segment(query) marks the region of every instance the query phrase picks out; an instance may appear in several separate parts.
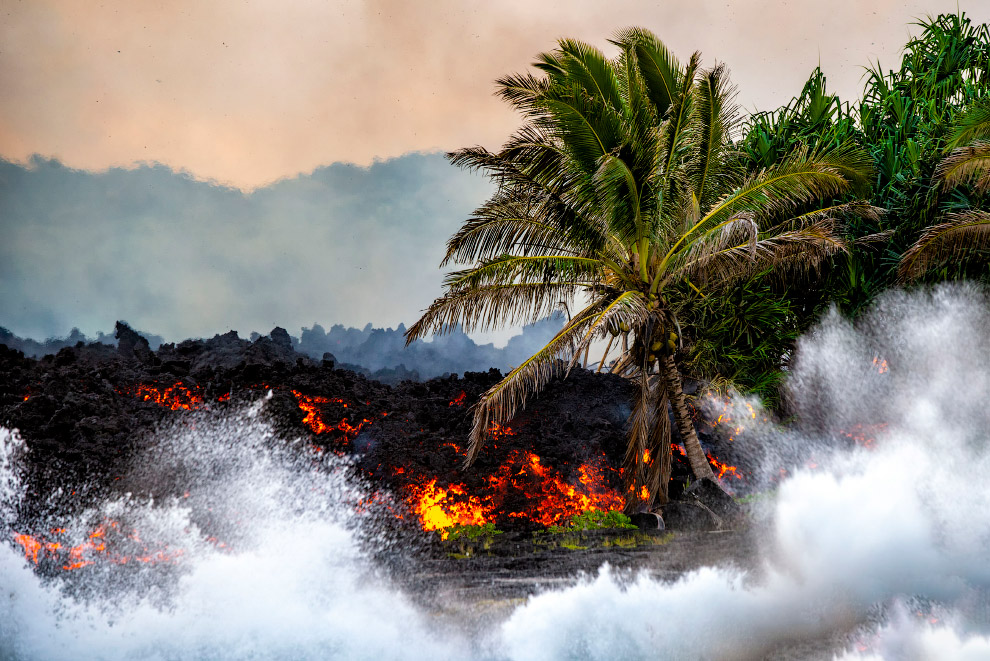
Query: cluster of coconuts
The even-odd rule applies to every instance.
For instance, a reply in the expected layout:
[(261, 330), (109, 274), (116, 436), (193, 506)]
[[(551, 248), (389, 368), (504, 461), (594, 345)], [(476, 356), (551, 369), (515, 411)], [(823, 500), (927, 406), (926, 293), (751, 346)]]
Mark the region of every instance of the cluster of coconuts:
[[(647, 364), (652, 364), (664, 356), (676, 353), (678, 346), (678, 333), (671, 331), (665, 334), (663, 326), (658, 324), (649, 341), (643, 343), (642, 348), (648, 348), (645, 356)], [(619, 322), (610, 325), (609, 332), (612, 337), (616, 337), (621, 333), (628, 333), (631, 327), (625, 322)]]

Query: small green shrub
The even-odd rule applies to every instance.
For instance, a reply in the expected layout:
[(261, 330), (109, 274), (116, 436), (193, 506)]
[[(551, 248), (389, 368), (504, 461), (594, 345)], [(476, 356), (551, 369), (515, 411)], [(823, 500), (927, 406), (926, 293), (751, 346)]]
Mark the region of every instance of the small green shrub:
[(631, 523), (631, 519), (621, 512), (613, 510), (607, 512), (591, 510), (570, 517), (563, 526), (550, 526), (547, 531), (554, 533), (572, 532), (578, 530), (612, 529), (617, 528), (633, 529), (637, 527)]
[(496, 535), (503, 534), (503, 531), (496, 529), (493, 523), (488, 523), (480, 525), (465, 525), (457, 524), (442, 529), (447, 535), (447, 541), (466, 540), (474, 541), (483, 538), (492, 538)]

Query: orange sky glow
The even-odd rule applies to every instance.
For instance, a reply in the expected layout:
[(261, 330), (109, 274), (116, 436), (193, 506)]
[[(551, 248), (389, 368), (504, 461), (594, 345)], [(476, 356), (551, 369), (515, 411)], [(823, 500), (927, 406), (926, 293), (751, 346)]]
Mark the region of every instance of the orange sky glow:
[[(879, 58), (886, 67), (893, 66), (914, 18), (957, 9), (956, 0), (837, 0), (826, 3), (808, 0), (685, 1), (665, 2), (574, 0), (559, 2), (439, 0), (416, 2), (390, 0), (296, 1), (91, 1), (0, 1), (0, 156), (22, 163), (34, 153), (57, 158), (71, 167), (96, 170), (154, 160), (207, 179), (249, 189), (332, 162), (366, 164), (411, 152), (445, 150), (476, 144), (497, 147), (519, 121), (492, 93), (495, 77), (525, 69), (536, 53), (552, 48), (556, 39), (567, 35), (607, 47), (607, 38), (619, 28), (637, 24), (652, 29), (684, 59), (698, 48), (709, 65), (717, 58), (729, 65), (744, 109), (776, 107), (797, 93), (813, 67), (821, 61), (832, 88), (849, 98), (859, 93), (862, 66)], [(970, 1), (960, 5), (976, 22), (990, 21), (990, 3)]]

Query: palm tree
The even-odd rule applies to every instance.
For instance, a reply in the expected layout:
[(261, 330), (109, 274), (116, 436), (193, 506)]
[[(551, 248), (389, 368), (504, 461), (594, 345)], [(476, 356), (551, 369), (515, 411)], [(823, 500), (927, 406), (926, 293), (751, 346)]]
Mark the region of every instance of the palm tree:
[(620, 32), (612, 42), (620, 51), (614, 60), (582, 41), (560, 40), (556, 50), (539, 55), (535, 65), (544, 75), (512, 75), (497, 81), (499, 95), (524, 115), (524, 124), (497, 153), (476, 146), (447, 155), (458, 166), (484, 171), (497, 185), (497, 190), (450, 239), (444, 262), (470, 265), (446, 275), (445, 291), (407, 332), (408, 341), (463, 325), (467, 332), (541, 320), (567, 301), (576, 312), (550, 342), (485, 393), (475, 407), (466, 466), (474, 461), (494, 424), (509, 421), (554, 376), (569, 370), (593, 341), (623, 335), (625, 349), (613, 369), (637, 384), (625, 463), (631, 497), (665, 502), (671, 466), (670, 404), (693, 471), (698, 478), (713, 476), (695, 431), (685, 399), (678, 360), (690, 328), (682, 328), (677, 312), (687, 294), (702, 296), (758, 269), (808, 269), (846, 247), (838, 229), (843, 213), (873, 213), (872, 207), (855, 201), (808, 209), (807, 204), (837, 198), (870, 181), (869, 156), (848, 143), (817, 152), (799, 148), (775, 165), (747, 179), (733, 149), (732, 134), (739, 118), (725, 67), (700, 68), (698, 52), (683, 66), (653, 34), (640, 28)]
[[(898, 277), (903, 281), (920, 277), (932, 266), (954, 258), (966, 258), (976, 252), (990, 249), (990, 212), (971, 208), (947, 213), (939, 223), (925, 229), (917, 241), (901, 256)], [(977, 195), (983, 195), (990, 191), (990, 97), (983, 97), (957, 118), (945, 149), (950, 153), (937, 166), (934, 174), (935, 184), (945, 191), (961, 185), (969, 185)]]

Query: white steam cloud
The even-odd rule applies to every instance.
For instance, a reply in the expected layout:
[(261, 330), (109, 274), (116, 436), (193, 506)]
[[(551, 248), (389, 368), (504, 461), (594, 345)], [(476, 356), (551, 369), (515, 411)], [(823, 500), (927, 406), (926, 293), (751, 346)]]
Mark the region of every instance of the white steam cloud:
[[(158, 503), (123, 498), (80, 516), (80, 526), (104, 516), (132, 520), (188, 550), (173, 582), (156, 581), (158, 567), (143, 568), (130, 583), (112, 584), (97, 571), (84, 578), (40, 579), (17, 549), (0, 546), (0, 656), (20, 661), (77, 656), (105, 659), (399, 659), (677, 659), (840, 658), (844, 661), (985, 658), (990, 650), (990, 508), (990, 447), (990, 348), (985, 339), (990, 313), (985, 293), (975, 288), (946, 287), (930, 292), (889, 294), (855, 326), (833, 313), (801, 342), (789, 386), (798, 421), (786, 431), (767, 423), (750, 428), (734, 442), (763, 466), (765, 495), (755, 531), (765, 531), (763, 551), (748, 567), (707, 567), (670, 582), (603, 569), (598, 576), (530, 598), (481, 639), (439, 625), (397, 591), (375, 580), (354, 536), (353, 500), (361, 495), (331, 459), (317, 466), (303, 448), (278, 442), (256, 411), (165, 433), (160, 451), (134, 480), (156, 480), (156, 491), (188, 484), (189, 497)], [(2, 430), (0, 437), (0, 493), (6, 526), (16, 509), (18, 436)], [(204, 540), (207, 523), (231, 539), (231, 550), (221, 551)]]
[[(535, 596), (503, 625), (502, 636), (510, 658), (755, 659), (779, 648), (847, 632), (848, 645), (858, 641), (874, 659), (929, 659), (926, 650), (945, 642), (938, 658), (968, 658), (985, 647), (990, 623), (986, 606), (990, 570), (985, 561), (990, 545), (990, 487), (984, 478), (990, 468), (987, 438), (990, 427), (990, 349), (985, 340), (988, 316), (986, 297), (977, 290), (944, 287), (930, 294), (891, 294), (857, 327), (833, 313), (801, 342), (791, 385), (802, 432), (781, 434), (770, 428), (740, 436), (760, 444), (789, 444), (789, 451), (762, 452), (767, 475), (777, 475), (780, 466), (792, 469), (768, 507), (768, 535), (764, 561), (756, 571), (705, 568), (669, 584), (642, 575), (627, 586), (606, 570), (595, 579), (565, 591)], [(871, 618), (904, 600), (920, 598), (942, 604), (952, 612), (953, 628), (934, 629), (925, 619), (892, 625), (873, 635), (863, 629)], [(840, 450), (841, 430), (869, 423), (880, 433), (871, 449)], [(816, 468), (802, 467), (799, 459), (814, 455)], [(789, 466), (773, 465), (774, 459), (790, 461)]]

